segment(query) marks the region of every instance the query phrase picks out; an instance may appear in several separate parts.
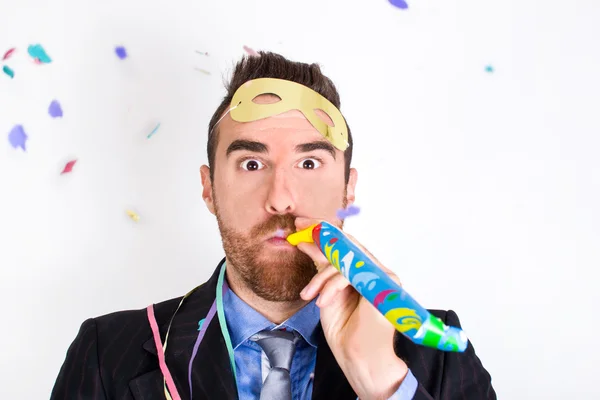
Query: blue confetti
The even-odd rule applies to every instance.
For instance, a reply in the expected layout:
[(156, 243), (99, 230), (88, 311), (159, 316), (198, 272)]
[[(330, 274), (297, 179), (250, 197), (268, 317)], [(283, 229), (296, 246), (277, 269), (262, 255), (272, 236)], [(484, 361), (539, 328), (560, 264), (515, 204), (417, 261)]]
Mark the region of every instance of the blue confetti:
[(199, 319), (198, 327), (198, 331), (200, 331), (205, 320), (206, 319), (201, 319), (200, 321)]
[(337, 214), (338, 219), (343, 220), (350, 216), (357, 215), (360, 213), (360, 208), (356, 206), (352, 205), (351, 205), (344, 209), (339, 209), (336, 214)]
[(127, 53), (125, 48), (123, 46), (119, 46), (115, 48), (115, 52), (117, 56), (121, 59), (125, 59), (127, 57)]
[(147, 139), (149, 139), (157, 132), (160, 127), (161, 124), (159, 122), (156, 127), (147, 135)]
[(489, 73), (493, 73), (494, 71), (494, 70), (493, 66), (489, 65), (488, 65), (485, 67), (485, 71)]
[(390, 3), (395, 6), (401, 9), (407, 9), (408, 7), (408, 5), (405, 0), (389, 0)]
[(16, 125), (9, 134), (8, 138), (11, 145), (15, 149), (19, 147), (24, 151), (26, 151), (26, 144), (27, 136), (22, 125)]
[(53, 100), (50, 105), (48, 111), (49, 115), (54, 118), (61, 117), (63, 117), (63, 112), (60, 104), (57, 100)]
[(49, 63), (53, 60), (49, 57), (44, 49), (40, 44), (35, 44), (37, 45), (30, 45), (28, 48), (28, 52), (33, 58), (41, 63)]

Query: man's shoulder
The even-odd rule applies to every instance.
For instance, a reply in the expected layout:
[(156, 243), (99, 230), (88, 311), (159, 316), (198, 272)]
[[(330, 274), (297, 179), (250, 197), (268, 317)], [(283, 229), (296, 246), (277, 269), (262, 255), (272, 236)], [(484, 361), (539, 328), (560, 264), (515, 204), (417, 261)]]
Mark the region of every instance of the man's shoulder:
[[(146, 307), (141, 309), (129, 309), (117, 311), (102, 315), (93, 318), (97, 326), (110, 329), (116, 326), (131, 324), (137, 324), (142, 321), (147, 321), (147, 311)], [(170, 299), (154, 304), (154, 310), (156, 318), (159, 323), (165, 318), (165, 315), (174, 312), (183, 297), (179, 297)]]
[(450, 310), (434, 309), (428, 309), (429, 312), (433, 315), (444, 320), (446, 316), (449, 312), (451, 312), (455, 314), (454, 311)]
[[(466, 399), (497, 399), (491, 383), (491, 375), (485, 370), (470, 340), (464, 352), (447, 352), (415, 344), (397, 331), (394, 338), (394, 349), (397, 355), (404, 360), (419, 383), (421, 389), (426, 390), (431, 397), (436, 398), (460, 397)], [(428, 309), (432, 315), (441, 319), (445, 325), (462, 328), (457, 312), (450, 310)]]

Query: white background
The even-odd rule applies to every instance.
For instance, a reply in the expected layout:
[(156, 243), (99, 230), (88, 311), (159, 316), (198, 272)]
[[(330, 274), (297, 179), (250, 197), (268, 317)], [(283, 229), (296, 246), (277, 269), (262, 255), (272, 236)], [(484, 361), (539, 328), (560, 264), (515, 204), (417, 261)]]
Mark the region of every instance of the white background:
[[(354, 133), (360, 216), (348, 221), (347, 228), (383, 262), (399, 274), (407, 290), (426, 307), (456, 310), (501, 399), (598, 398), (598, 294), (595, 276), (600, 260), (600, 120), (598, 116), (600, 84), (600, 5), (597, 1), (473, 0), (409, 0), (409, 10), (396, 9), (385, 0), (221, 1), (52, 1), (0, 0), (0, 53), (17, 46), (17, 51), (7, 63), (16, 71), (15, 80), (0, 73), (0, 341), (2, 345), (0, 399), (47, 399), (68, 347), (85, 318), (177, 297), (208, 278), (223, 254), (216, 222), (202, 201), (198, 169), (206, 160), (207, 122), (224, 94), (222, 82), (246, 46), (281, 53), (295, 61), (319, 62), (341, 91), (342, 109)], [(15, 124), (23, 124), (29, 136), (27, 153), (11, 148), (6, 137)], [(51, 65), (35, 65), (27, 54), (27, 45), (41, 43), (53, 59)], [(60, 100), (65, 118), (52, 120), (46, 112), (51, 99)], [(79, 160), (71, 174), (60, 176), (63, 165), (72, 157)], [(115, 45), (125, 45), (130, 57), (122, 61), (113, 53)], [(142, 219), (136, 224), (124, 212), (133, 208)], [(162, 127), (150, 141), (145, 137), (159, 121)]]

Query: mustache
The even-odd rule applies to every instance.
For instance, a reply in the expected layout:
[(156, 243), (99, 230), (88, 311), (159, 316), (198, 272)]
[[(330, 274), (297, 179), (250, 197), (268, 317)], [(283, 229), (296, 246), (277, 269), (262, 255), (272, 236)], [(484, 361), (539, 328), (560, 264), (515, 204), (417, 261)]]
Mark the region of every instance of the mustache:
[(277, 229), (280, 228), (284, 230), (290, 230), (295, 232), (296, 228), (295, 223), (296, 216), (289, 214), (283, 215), (274, 215), (264, 222), (256, 226), (252, 230), (252, 237), (260, 237), (271, 233)]

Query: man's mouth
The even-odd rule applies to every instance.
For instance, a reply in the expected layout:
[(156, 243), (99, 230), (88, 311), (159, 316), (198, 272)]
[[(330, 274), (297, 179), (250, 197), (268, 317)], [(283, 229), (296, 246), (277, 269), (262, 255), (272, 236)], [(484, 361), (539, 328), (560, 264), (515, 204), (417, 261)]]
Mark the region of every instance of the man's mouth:
[(286, 246), (293, 247), (287, 242), (286, 237), (293, 232), (287, 231), (283, 229), (279, 228), (272, 234), (267, 238), (267, 242), (273, 245), (280, 246)]

